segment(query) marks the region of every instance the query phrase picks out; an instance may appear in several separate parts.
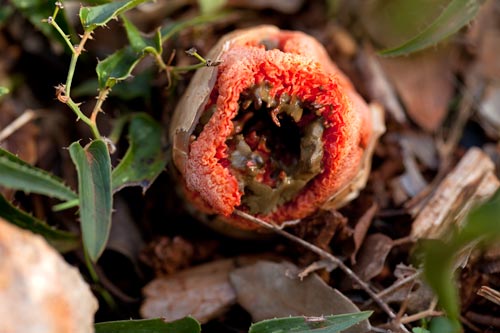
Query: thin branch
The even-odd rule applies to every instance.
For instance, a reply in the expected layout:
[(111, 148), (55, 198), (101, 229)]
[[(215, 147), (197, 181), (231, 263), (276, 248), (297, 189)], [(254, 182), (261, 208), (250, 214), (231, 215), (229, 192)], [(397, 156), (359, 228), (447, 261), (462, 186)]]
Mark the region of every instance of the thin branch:
[(299, 244), (322, 257), (331, 261), (336, 265), (365, 291), (387, 314), (392, 319), (396, 318), (396, 315), (384, 301), (372, 290), (368, 284), (352, 271), (349, 267), (344, 264), (344, 262), (333, 255), (314, 245), (288, 232), (281, 229), (277, 226), (268, 222), (262, 220), (244, 212), (237, 210), (235, 210), (234, 214), (254, 223), (271, 230), (278, 234)]
[(6, 139), (15, 132), (23, 126), (32, 120), (37, 118), (39, 115), (35, 111), (31, 110), (26, 110), (23, 114), (18, 117), (7, 126), (1, 131), (0, 132), (0, 142), (4, 141)]

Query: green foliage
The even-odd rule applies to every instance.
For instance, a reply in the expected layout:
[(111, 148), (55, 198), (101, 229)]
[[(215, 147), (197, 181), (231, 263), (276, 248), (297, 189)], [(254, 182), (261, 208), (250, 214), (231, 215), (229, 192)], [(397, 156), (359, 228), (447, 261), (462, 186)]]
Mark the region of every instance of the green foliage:
[(301, 316), (271, 319), (255, 323), (249, 328), (249, 333), (274, 333), (283, 332), (306, 333), (335, 333), (340, 332), (370, 317), (373, 311), (365, 311), (356, 313), (318, 317), (305, 317)]
[(123, 13), (131, 9), (148, 0), (125, 0), (123, 1), (118, 1), (100, 5), (91, 7), (82, 7), (80, 10), (79, 15), (83, 28), (87, 31), (91, 31), (100, 26), (105, 26), (108, 22), (117, 17)]
[(44, 237), (51, 245), (61, 252), (66, 252), (74, 249), (79, 246), (79, 240), (77, 236), (71, 233), (55, 229), (44, 222), (27, 213), (20, 210), (12, 205), (0, 194), (0, 217), (21, 228), (29, 230)]
[(113, 191), (117, 191), (127, 186), (142, 186), (144, 193), (156, 178), (164, 169), (167, 163), (167, 154), (163, 142), (162, 144), (163, 133), (161, 125), (153, 119), (147, 114), (142, 113), (133, 115), (130, 121), (128, 138), (129, 142), (129, 148), (121, 161), (112, 172), (112, 187)]
[(415, 333), (431, 333), (430, 331), (424, 328), (418, 327), (416, 327), (412, 329), (412, 332)]
[(96, 70), (98, 78), (99, 89), (109, 89), (119, 82), (125, 80), (131, 76), (131, 72), (138, 63), (142, 59), (143, 55), (139, 55), (130, 47), (126, 47), (119, 50), (98, 63)]
[(84, 246), (91, 260), (96, 262), (105, 247), (109, 234), (111, 222), (112, 204), (111, 177), (111, 163), (108, 149), (105, 142), (101, 140), (94, 140), (84, 148), (77, 142), (70, 145), (69, 149), (70, 155), (76, 167), (78, 175), (80, 210), (80, 216), (83, 239)]
[(380, 55), (387, 56), (397, 56), (404, 55), (421, 50), (436, 44), (451, 35), (455, 33), (473, 19), (480, 7), (481, 1), (477, 0), (451, 0), (438, 17), (426, 28), (418, 34), (409, 40), (398, 46), (384, 50), (379, 52)]
[(14, 11), (14, 8), (11, 6), (7, 4), (7, 5), (0, 6), (0, 27), (2, 27)]
[(0, 98), (5, 95), (9, 93), (9, 89), (6, 87), (0, 86)]
[(155, 319), (137, 320), (129, 320), (99, 323), (94, 324), (96, 333), (200, 333), (201, 329), (199, 322), (195, 319), (191, 317), (186, 317), (169, 323), (159, 318)]
[(220, 10), (226, 5), (227, 1), (228, 0), (198, 0), (199, 7), (202, 14), (211, 14), (215, 13)]
[(45, 195), (63, 200), (72, 200), (77, 198), (77, 194), (64, 184), (62, 180), (43, 170), (32, 166), (18, 158), (6, 150), (0, 148), (0, 184), (8, 188), (19, 190), (29, 193), (36, 193)]
[(148, 38), (144, 37), (141, 33), (129, 20), (124, 17), (122, 18), (127, 35), (130, 45), (135, 52), (139, 54), (144, 53), (150, 53), (154, 54), (161, 55), (163, 51), (160, 30), (158, 29), (152, 38)]
[[(448, 318), (439, 319), (437, 325), (445, 325), (447, 328), (446, 332), (459, 332), (460, 330), (460, 323), (459, 319), (460, 311), (460, 304), (458, 295), (458, 291), (455, 281), (455, 270), (457, 257), (465, 248), (479, 245), (484, 246), (491, 244), (500, 238), (500, 224), (498, 221), (500, 214), (500, 191), (491, 200), (472, 211), (468, 216), (465, 224), (461, 230), (454, 232), (450, 238), (446, 241), (434, 240), (423, 243), (424, 267), (424, 274), (426, 279), (438, 297), (440, 304), (447, 314)], [(431, 322), (431, 332), (437, 332), (439, 331), (434, 329)], [(443, 328), (440, 332), (445, 332)]]

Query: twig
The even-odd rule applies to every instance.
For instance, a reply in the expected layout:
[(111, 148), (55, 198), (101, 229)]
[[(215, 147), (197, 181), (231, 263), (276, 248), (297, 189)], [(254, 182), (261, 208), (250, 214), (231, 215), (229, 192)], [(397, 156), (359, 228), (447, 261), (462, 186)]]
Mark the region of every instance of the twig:
[[(282, 236), (302, 245), (302, 246), (324, 258), (326, 258), (335, 264), (347, 275), (363, 289), (374, 301), (391, 319), (395, 319), (396, 315), (390, 308), (370, 287), (367, 283), (362, 280), (342, 261), (333, 255), (310, 243), (300, 238), (281, 229), (277, 226), (268, 222), (262, 220), (239, 210), (235, 210), (234, 214), (239, 216), (249, 221), (271, 230)], [(403, 327), (401, 328), (407, 332), (407, 328)]]
[(38, 117), (38, 115), (35, 111), (31, 110), (26, 110), (25, 112), (13, 121), (0, 132), (0, 142), (6, 139), (16, 131), (26, 124), (27, 123), (34, 119)]
[(412, 322), (428, 317), (440, 316), (444, 313), (440, 311), (436, 311), (435, 308), (437, 305), (437, 298), (434, 298), (429, 307), (427, 310), (417, 313), (413, 315), (404, 317), (399, 320), (400, 323), (404, 324)]
[(500, 292), (494, 289), (487, 286), (481, 286), (479, 290), (478, 289), (477, 294), (481, 296), (498, 305), (500, 305)]

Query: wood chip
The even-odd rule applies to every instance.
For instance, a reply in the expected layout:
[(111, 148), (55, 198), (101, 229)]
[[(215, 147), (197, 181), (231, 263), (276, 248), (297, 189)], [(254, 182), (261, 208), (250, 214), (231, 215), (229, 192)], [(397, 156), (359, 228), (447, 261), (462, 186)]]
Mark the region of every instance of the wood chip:
[(94, 332), (93, 324), (97, 303), (89, 288), (80, 275), (77, 269), (67, 264), (64, 260), (42, 237), (21, 229), (5, 221), (0, 219), (0, 305), (1, 331), (9, 333), (89, 333)]
[(494, 165), (490, 158), (479, 148), (470, 148), (458, 164), (441, 183), (429, 200), (417, 216), (412, 226), (411, 236), (417, 238), (439, 238), (448, 230), (451, 225), (456, 224), (460, 225), (468, 211), (475, 205), (485, 201), (493, 195), (499, 187), (500, 183), (494, 172)]

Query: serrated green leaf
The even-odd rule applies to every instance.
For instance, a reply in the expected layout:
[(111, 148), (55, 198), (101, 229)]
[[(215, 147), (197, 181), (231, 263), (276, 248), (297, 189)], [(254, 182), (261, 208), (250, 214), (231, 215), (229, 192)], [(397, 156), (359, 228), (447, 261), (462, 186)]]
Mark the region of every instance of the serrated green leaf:
[(165, 147), (162, 141), (163, 135), (162, 126), (147, 114), (141, 113), (133, 116), (130, 123), (128, 137), (129, 143), (129, 147), (123, 158), (112, 173), (112, 187), (114, 192), (128, 186), (141, 186), (144, 192), (145, 192), (160, 173), (164, 170), (167, 163), (167, 155)]
[(0, 97), (1, 97), (9, 93), (9, 89), (6, 87), (0, 86)]
[(70, 145), (69, 149), (70, 155), (77, 169), (80, 205), (80, 219), (84, 246), (91, 260), (95, 262), (99, 257), (104, 249), (108, 238), (111, 224), (112, 204), (111, 179), (111, 163), (107, 145), (101, 139), (90, 142), (84, 149), (77, 141)]
[(318, 317), (305, 317), (301, 316), (271, 319), (252, 324), (249, 330), (249, 333), (274, 333), (283, 332), (306, 333), (335, 333), (340, 332), (370, 317), (373, 311), (365, 311), (356, 313)]
[(63, 200), (70, 200), (78, 198), (77, 194), (64, 184), (62, 180), (49, 173), (44, 170), (34, 167), (18, 158), (6, 150), (0, 148), (0, 185), (16, 190), (20, 190), (29, 193), (35, 193), (45, 195)]
[(138, 63), (144, 56), (144, 54), (138, 54), (130, 47), (126, 47), (119, 50), (98, 63), (96, 69), (98, 80), (99, 89), (112, 88), (117, 83), (130, 77), (132, 71)]
[(199, 322), (195, 319), (191, 317), (186, 317), (169, 323), (159, 318), (155, 319), (133, 320), (129, 320), (109, 322), (97, 323), (94, 325), (96, 333), (200, 333), (201, 329)]
[(47, 241), (60, 252), (66, 252), (75, 249), (79, 246), (79, 240), (77, 236), (69, 232), (58, 230), (48, 225), (44, 222), (17, 208), (12, 205), (0, 194), (0, 217), (21, 228), (29, 230), (44, 237)]
[(106, 25), (110, 20), (115, 19), (121, 14), (131, 9), (148, 0), (126, 0), (124, 1), (119, 1), (91, 7), (81, 7), (79, 14), (82, 25), (85, 31), (91, 31), (100, 26)]
[(440, 15), (424, 30), (413, 38), (402, 44), (396, 47), (380, 51), (379, 54), (383, 56), (397, 56), (404, 55), (421, 50), (436, 44), (442, 40), (456, 32), (474, 18), (480, 6), (480, 0), (451, 0), (449, 4), (445, 7)]

